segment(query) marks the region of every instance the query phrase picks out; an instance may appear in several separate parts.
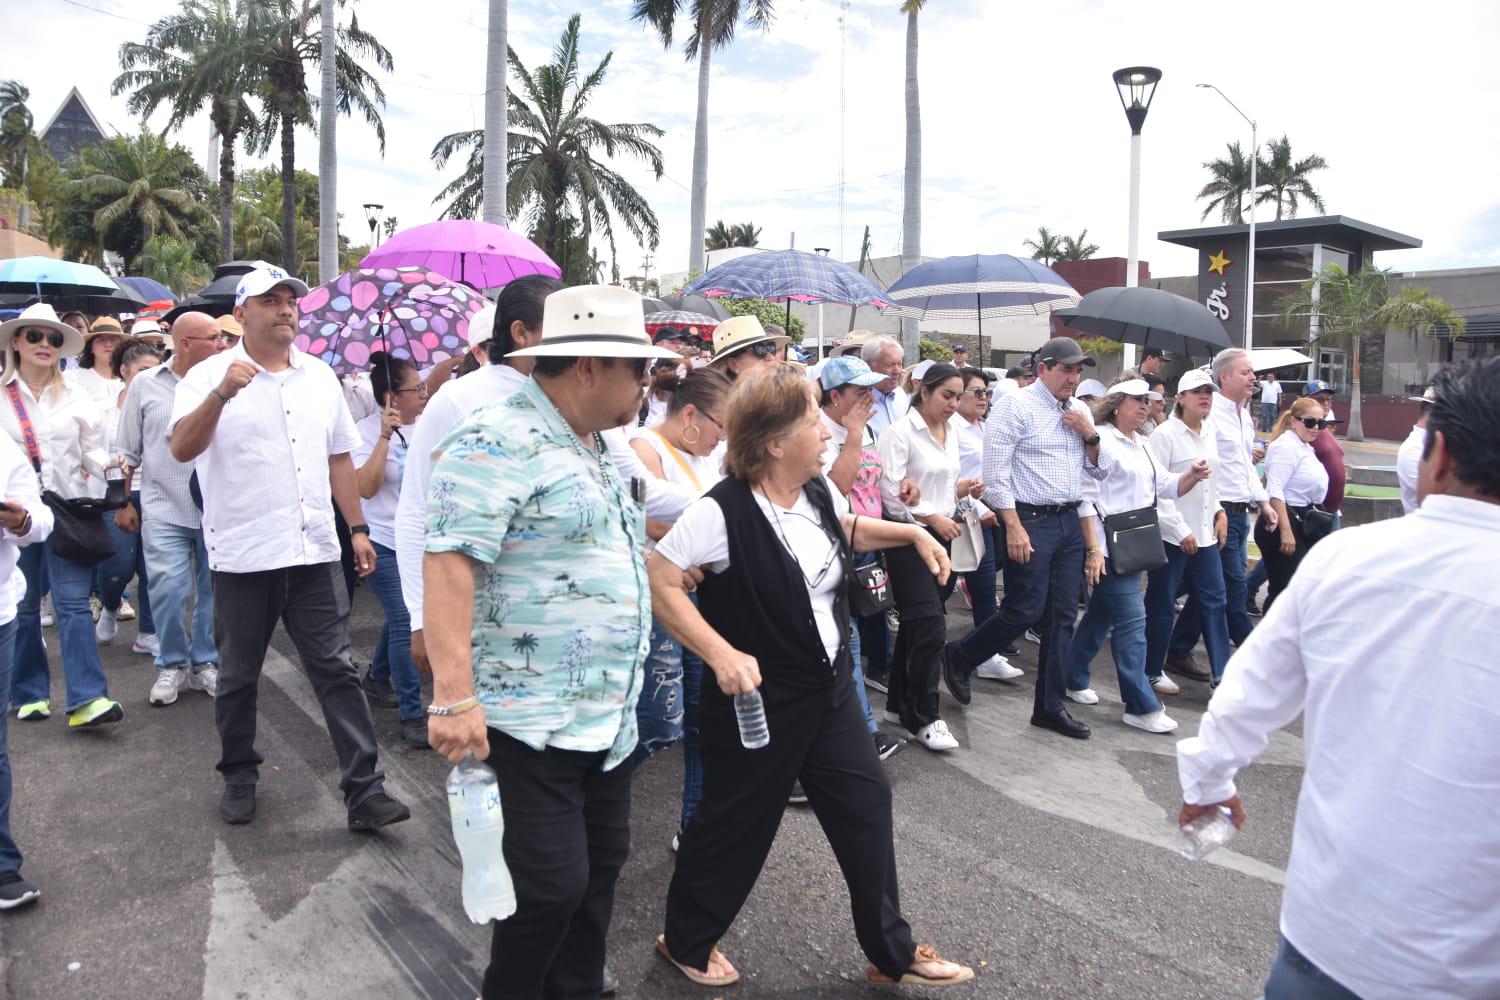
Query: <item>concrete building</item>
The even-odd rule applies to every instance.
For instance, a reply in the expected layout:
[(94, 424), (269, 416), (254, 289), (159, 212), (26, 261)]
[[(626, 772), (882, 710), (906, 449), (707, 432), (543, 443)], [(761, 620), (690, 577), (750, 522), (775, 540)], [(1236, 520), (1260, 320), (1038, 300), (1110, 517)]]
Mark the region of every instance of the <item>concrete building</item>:
[(99, 145), (106, 135), (104, 127), (86, 103), (78, 89), (74, 86), (47, 124), (39, 133), (39, 138), (47, 147), (53, 158), (60, 164), (77, 155), (85, 148)]

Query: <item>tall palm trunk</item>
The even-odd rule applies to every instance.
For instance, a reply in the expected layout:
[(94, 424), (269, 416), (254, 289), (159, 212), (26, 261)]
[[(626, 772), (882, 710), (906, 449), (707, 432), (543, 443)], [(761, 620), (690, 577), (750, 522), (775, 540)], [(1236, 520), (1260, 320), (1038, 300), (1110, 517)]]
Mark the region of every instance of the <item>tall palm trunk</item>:
[(295, 166), (295, 94), (283, 91), (281, 98), (281, 120), (280, 124), (282, 209), (281, 220), (282, 267), (289, 273), (296, 273), (296, 189)]
[(713, 5), (703, 4), (704, 13), (699, 23), (698, 80), (698, 95), (693, 156), (690, 207), (690, 237), (689, 270), (701, 274), (705, 269), (706, 256), (705, 247), (708, 152), (708, 104), (711, 56), (710, 26), (708, 13)]
[[(918, 14), (915, 8), (908, 10), (905, 93), (906, 130), (902, 258), (902, 273), (906, 273), (921, 264), (921, 132), (918, 72)], [(919, 328), (916, 319), (902, 318), (901, 323), (902, 346), (908, 362), (915, 362), (919, 354), (920, 342)]]
[(1346, 433), (1346, 439), (1352, 441), (1364, 441), (1362, 423), (1362, 393), (1360, 367), (1360, 338), (1356, 336), (1352, 338), (1351, 348), (1352, 370), (1351, 375), (1350, 408)]
[(223, 139), (218, 151), (219, 191), (218, 193), (220, 234), (219, 249), (222, 263), (234, 259), (233, 201), (234, 197), (235, 165), (234, 143), (235, 138), (232, 134)]
[(482, 221), (503, 225), (506, 220), (506, 187), (508, 152), (508, 120), (506, 76), (508, 43), (507, 34), (507, 0), (490, 0), (486, 74), (482, 193)]
[(321, 75), (319, 149), (319, 228), (318, 243), (319, 283), (330, 281), (339, 274), (338, 246), (336, 124), (338, 109), (336, 105), (336, 48), (334, 0), (321, 0), (320, 23), (320, 67)]

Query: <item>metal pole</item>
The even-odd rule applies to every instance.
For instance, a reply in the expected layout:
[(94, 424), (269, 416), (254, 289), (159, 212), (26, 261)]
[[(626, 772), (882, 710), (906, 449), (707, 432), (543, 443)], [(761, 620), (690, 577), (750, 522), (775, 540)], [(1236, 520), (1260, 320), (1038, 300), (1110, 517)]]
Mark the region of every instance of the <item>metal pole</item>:
[[(1131, 138), (1130, 167), (1130, 185), (1127, 264), (1125, 283), (1126, 288), (1138, 287), (1138, 242), (1140, 187), (1141, 133), (1133, 131)], [(1123, 368), (1128, 370), (1134, 367), (1136, 362), (1135, 344), (1126, 343), (1123, 348), (1122, 361)]]
[(1255, 210), (1257, 182), (1258, 139), (1256, 122), (1251, 119), (1252, 137), (1250, 172), (1250, 209), (1248, 243), (1247, 286), (1244, 332), (1244, 348), (1248, 351), (1252, 349), (1255, 288), (1256, 219)]
[(817, 360), (821, 361), (825, 357), (824, 350), (823, 304), (819, 301), (817, 314), (818, 326), (818, 337), (817, 341), (818, 349), (818, 355)]

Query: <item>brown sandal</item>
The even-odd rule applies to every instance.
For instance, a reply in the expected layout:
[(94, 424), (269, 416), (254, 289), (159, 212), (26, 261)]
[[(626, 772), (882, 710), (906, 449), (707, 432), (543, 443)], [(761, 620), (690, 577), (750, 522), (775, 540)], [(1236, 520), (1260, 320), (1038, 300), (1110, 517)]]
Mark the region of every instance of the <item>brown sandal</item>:
[[(908, 969), (898, 981), (872, 967), (867, 971), (867, 982), (878, 985), (919, 985), (932, 987), (950, 986), (970, 981), (975, 977), (973, 969), (966, 966), (960, 966), (960, 971), (952, 977), (938, 978), (924, 976)], [(915, 950), (913, 963), (945, 961), (932, 945), (918, 944)]]
[[(656, 951), (675, 966), (686, 977), (695, 984), (714, 987), (731, 985), (739, 981), (740, 975), (738, 971), (724, 976), (710, 976), (704, 971), (696, 970), (677, 961), (668, 951), (663, 935), (658, 935), (656, 942)], [(710, 950), (710, 963), (715, 956), (723, 958), (716, 947)]]

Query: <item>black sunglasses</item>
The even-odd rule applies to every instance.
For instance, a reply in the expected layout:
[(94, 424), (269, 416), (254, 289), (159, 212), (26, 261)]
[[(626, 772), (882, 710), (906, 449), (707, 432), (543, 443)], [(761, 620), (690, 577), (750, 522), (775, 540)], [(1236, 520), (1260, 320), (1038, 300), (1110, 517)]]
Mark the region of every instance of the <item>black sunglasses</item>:
[(780, 345), (769, 341), (752, 344), (749, 349), (756, 357), (762, 359), (774, 355), (778, 355), (781, 349)]
[(1312, 418), (1299, 418), (1304, 427), (1308, 429), (1324, 429), (1332, 425), (1330, 421), (1324, 419)]
[(50, 346), (55, 349), (60, 349), (66, 341), (65, 335), (60, 332), (53, 330), (46, 331), (37, 329), (30, 329), (25, 331), (24, 336), (27, 343), (34, 345), (38, 344), (45, 338)]

